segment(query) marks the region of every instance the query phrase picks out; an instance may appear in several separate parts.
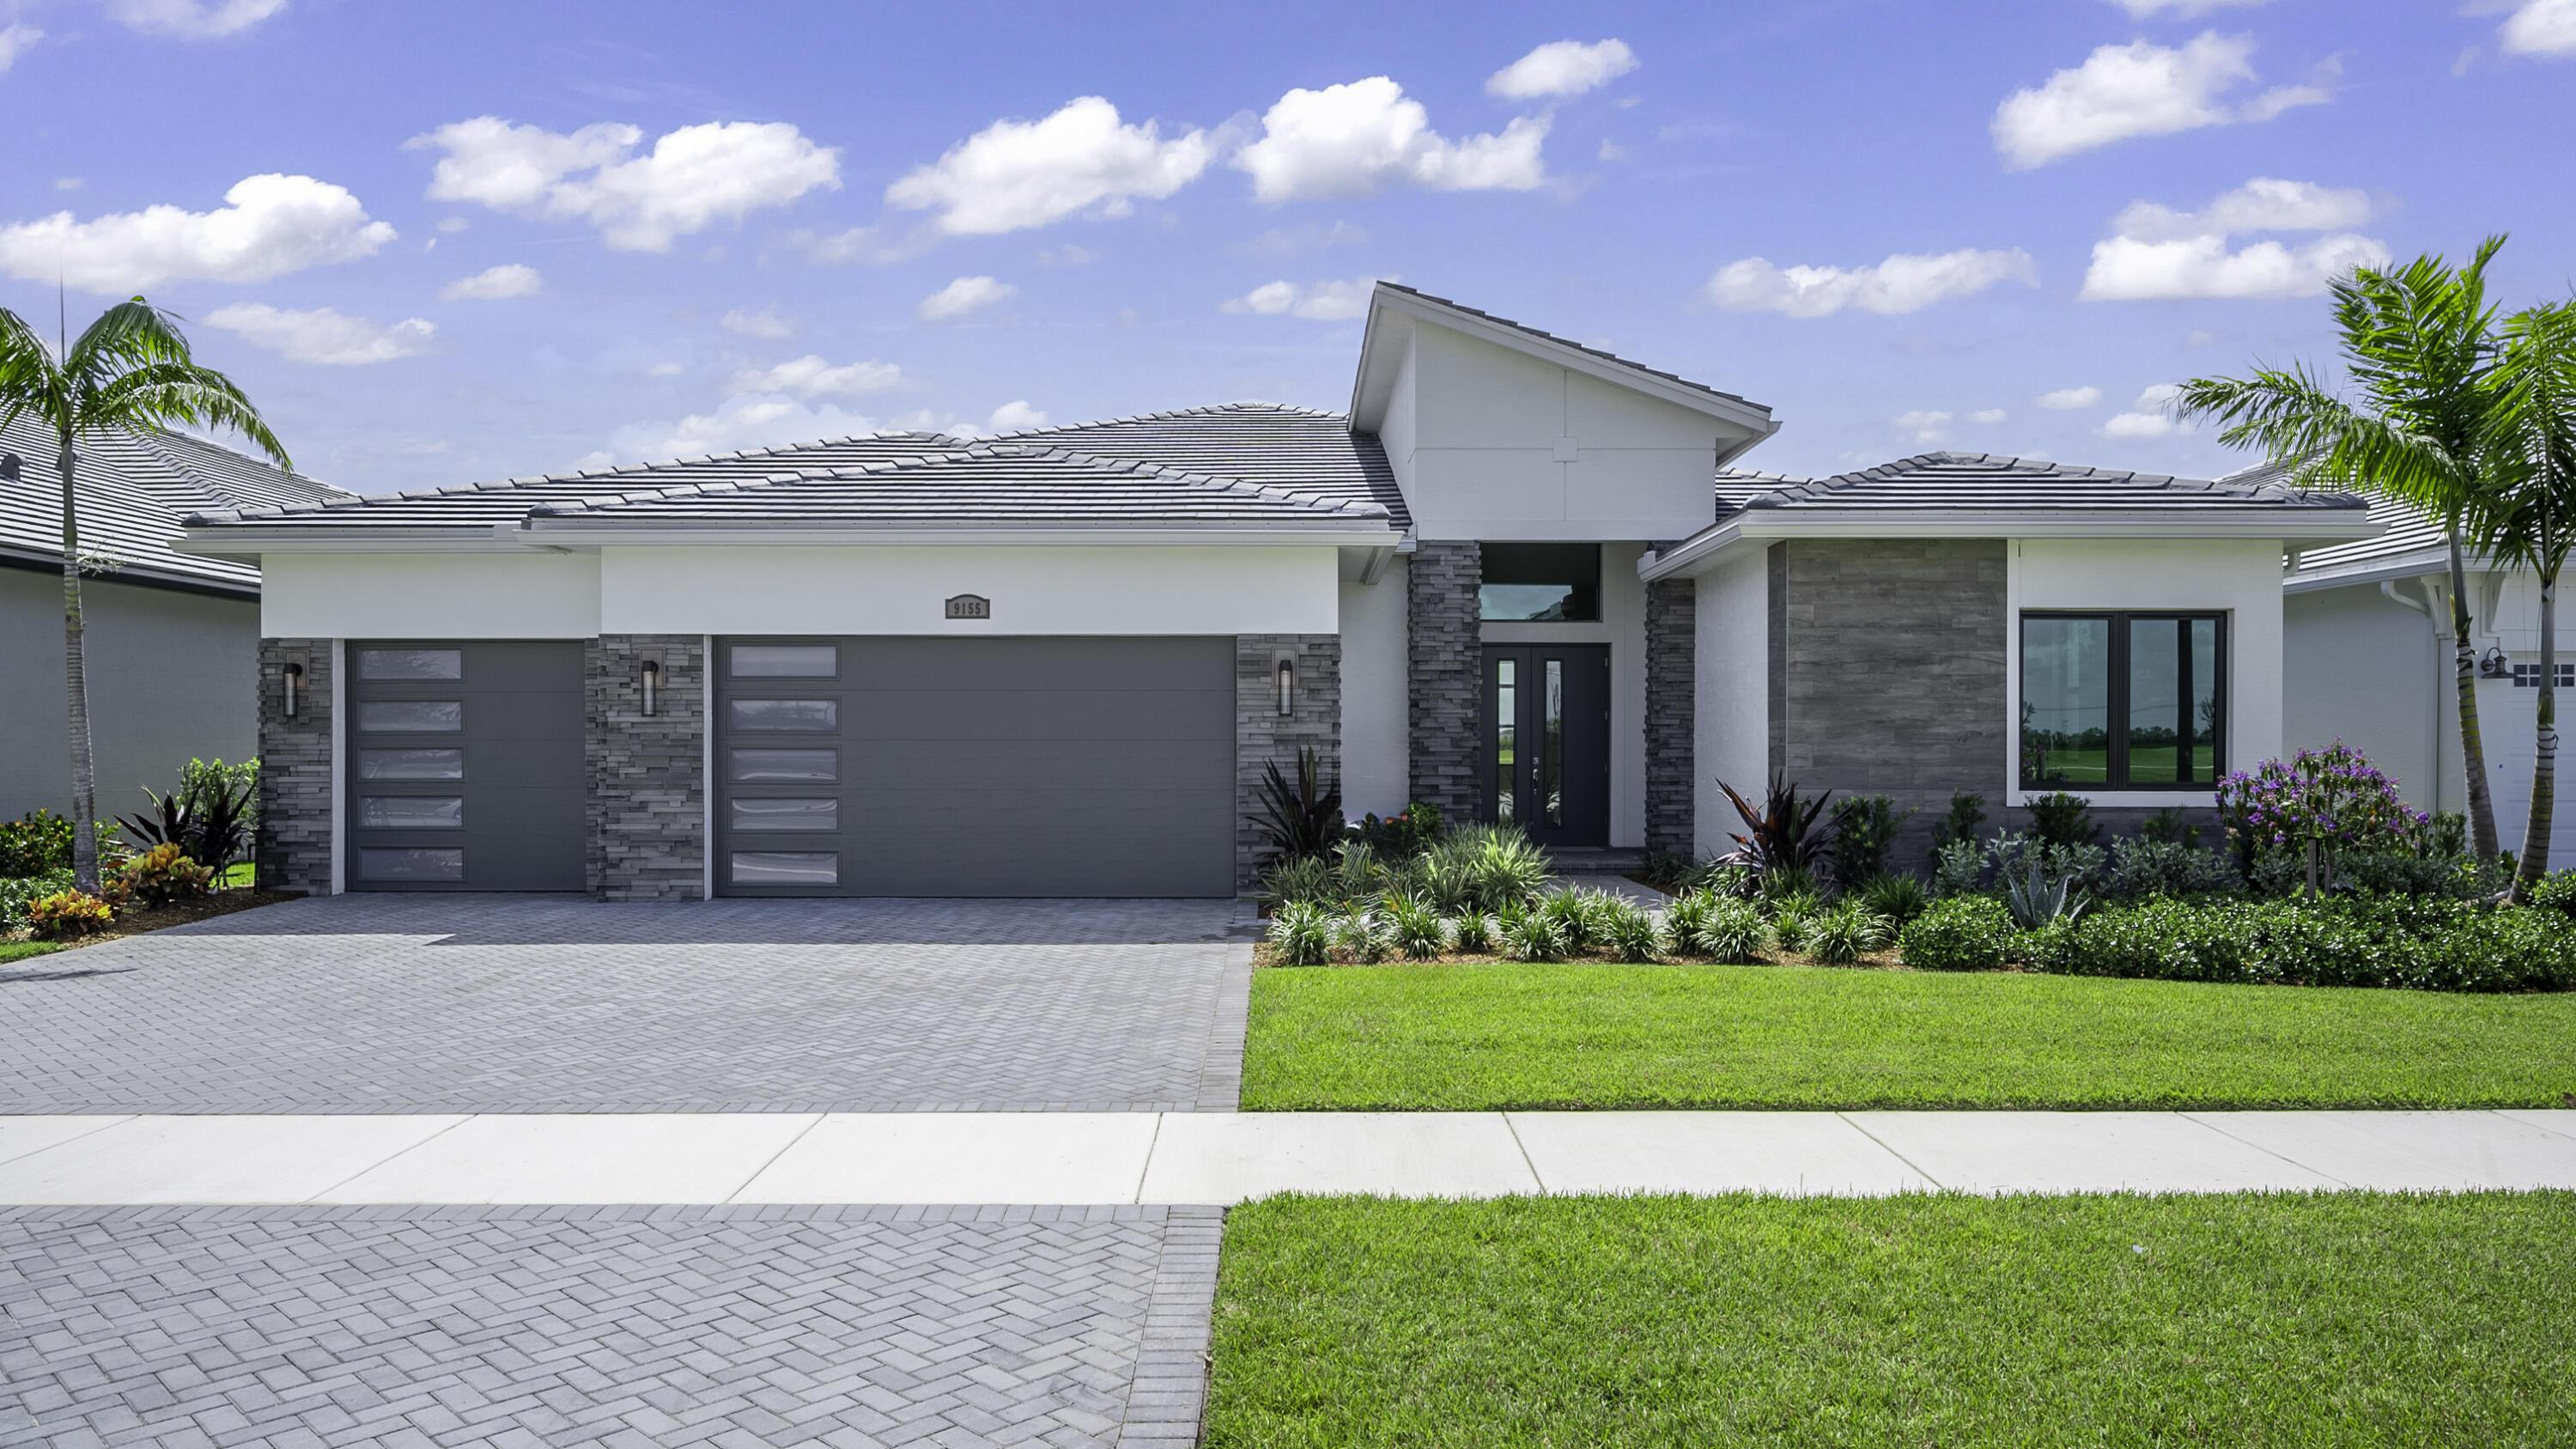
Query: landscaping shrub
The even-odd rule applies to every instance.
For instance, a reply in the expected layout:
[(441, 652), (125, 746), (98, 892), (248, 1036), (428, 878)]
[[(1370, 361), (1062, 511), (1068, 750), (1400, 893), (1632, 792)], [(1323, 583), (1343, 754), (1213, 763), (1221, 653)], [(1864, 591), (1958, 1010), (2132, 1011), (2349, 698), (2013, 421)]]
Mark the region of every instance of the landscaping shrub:
[(2281, 900), (2192, 903), (2161, 899), (2095, 914), (2070, 929), (2061, 952), (2024, 948), (2017, 953), (2032, 969), (2101, 976), (2238, 983), (2401, 988), (2477, 992), (2576, 989), (2576, 928), (2556, 911), (2489, 907), (2457, 899), (2347, 896), (2312, 901)]
[(2102, 876), (2102, 892), (2117, 899), (2135, 899), (2150, 896), (2187, 896), (2240, 889), (2241, 882), (2228, 858), (2216, 851), (2200, 849), (2178, 838), (2148, 834), (2116, 840), (2111, 849), (2109, 864)]
[(1717, 782), (1745, 825), (1747, 833), (1730, 833), (1738, 848), (1722, 859), (1758, 880), (1765, 893), (1775, 893), (1773, 877), (1793, 874), (1803, 883), (1812, 881), (1814, 872), (1828, 862), (1834, 843), (1833, 827), (1816, 828), (1832, 793), (1801, 799), (1797, 785), (1774, 774), (1760, 808), (1723, 780)]
[[(1665, 935), (1675, 953), (1688, 956), (1711, 955), (1703, 934), (1721, 899), (1716, 893), (1702, 890), (1688, 892), (1676, 898), (1663, 912), (1662, 922)], [(1733, 903), (1751, 909), (1748, 903), (1738, 901)]]
[(1254, 819), (1255, 827), (1284, 858), (1325, 855), (1345, 833), (1339, 786), (1322, 778), (1318, 753), (1310, 747), (1302, 749), (1295, 760), (1297, 776), (1293, 783), (1274, 761), (1265, 762), (1263, 782), (1259, 792), (1261, 809)]
[(1453, 949), (1463, 954), (1478, 955), (1490, 953), (1494, 948), (1496, 931), (1493, 919), (1481, 911), (1470, 910), (1454, 919), (1448, 926)]
[(1393, 933), (1378, 916), (1366, 908), (1355, 903), (1331, 920), (1329, 928), (1332, 951), (1342, 959), (1355, 964), (1373, 964), (1384, 961), (1393, 949)]
[(1290, 966), (1321, 966), (1330, 962), (1332, 937), (1328, 916), (1320, 905), (1308, 900), (1293, 900), (1282, 904), (1272, 918), (1268, 938), (1280, 964)]
[(122, 885), (143, 905), (154, 906), (206, 894), (215, 872), (190, 857), (181, 843), (166, 841), (127, 861), (118, 874)]
[(1506, 905), (1527, 906), (1535, 903), (1550, 872), (1549, 858), (1515, 828), (1479, 825), (1455, 831), (1435, 848), (1435, 852), (1453, 852), (1466, 863), (1472, 898), (1487, 912), (1500, 912)]
[(1595, 888), (1577, 887), (1551, 894), (1540, 905), (1539, 910), (1556, 922), (1559, 934), (1567, 950), (1578, 953), (1588, 951), (1604, 944), (1606, 937), (1606, 911), (1617, 899)]
[(1934, 853), (1933, 895), (1944, 898), (1978, 893), (1983, 888), (1987, 866), (1987, 848), (1972, 838), (1958, 838), (1941, 845)]
[(1901, 961), (1914, 969), (1937, 971), (1971, 971), (2000, 969), (2010, 963), (2016, 934), (2012, 919), (2001, 902), (1981, 895), (1957, 895), (1941, 900), (1901, 931), (1899, 949)]
[(1954, 843), (1973, 845), (1986, 816), (1982, 794), (1954, 790), (1943, 819), (1934, 823), (1931, 836), (1929, 860), (1937, 867), (1943, 850)]
[(1808, 927), (1821, 912), (1821, 904), (1813, 895), (1798, 894), (1781, 897), (1771, 902), (1770, 933), (1783, 951), (1804, 952)]
[(2052, 842), (2035, 831), (2018, 833), (1997, 833), (1987, 850), (1995, 868), (1995, 884), (2000, 888), (2030, 875), (2035, 866), (2043, 879), (2051, 883), (2068, 882), (2078, 886), (2088, 886), (2100, 875), (2110, 855), (2097, 844)]
[(75, 938), (105, 929), (113, 921), (114, 911), (107, 901), (74, 890), (65, 890), (37, 899), (31, 903), (28, 911), (31, 931), (38, 939), (54, 940)]
[(31, 923), (29, 912), (31, 906), (38, 899), (72, 889), (74, 882), (72, 870), (66, 865), (23, 877), (0, 877), (0, 934), (8, 934), (27, 929)]
[(1450, 932), (1437, 910), (1428, 903), (1407, 895), (1389, 898), (1384, 911), (1394, 949), (1410, 960), (1436, 959), (1449, 946)]
[(1628, 900), (1611, 897), (1600, 907), (1596, 924), (1602, 945), (1624, 963), (1645, 963), (1654, 961), (1664, 947), (1663, 934), (1657, 921), (1647, 910)]
[(2530, 904), (2536, 908), (2551, 910), (2570, 916), (2576, 916), (2576, 868), (2550, 873), (2534, 886), (2530, 895)]
[(1815, 917), (1805, 929), (1805, 954), (1820, 964), (1849, 965), (1885, 943), (1887, 928), (1884, 919), (1853, 899)]
[(1359, 839), (1384, 859), (1400, 861), (1411, 859), (1442, 837), (1446, 828), (1441, 811), (1436, 805), (1418, 801), (1409, 803), (1404, 811), (1382, 819), (1372, 813), (1366, 814), (1355, 828)]
[(1911, 874), (1879, 874), (1862, 884), (1856, 897), (1863, 906), (1886, 922), (1890, 930), (1900, 929), (1929, 907), (1931, 900), (1922, 883)]
[(1545, 962), (1559, 960), (1566, 954), (1567, 946), (1559, 921), (1543, 910), (1513, 903), (1496, 913), (1497, 943), (1513, 959), (1525, 962)]
[(1915, 811), (1898, 811), (1888, 795), (1846, 796), (1833, 806), (1833, 835), (1832, 878), (1845, 893), (1884, 873), (1896, 832)]
[(2043, 846), (2068, 848), (2095, 846), (2101, 827), (2091, 817), (2089, 803), (2079, 796), (2062, 790), (2033, 798), (2026, 803), (2031, 819), (2031, 833)]
[(1321, 904), (1335, 900), (1335, 877), (1331, 864), (1320, 856), (1302, 856), (1283, 861), (1264, 872), (1261, 882), (1261, 895), (1276, 906), (1291, 904)]
[(2318, 889), (2331, 887), (2339, 856), (2367, 854), (2423, 856), (2440, 854), (2430, 816), (2406, 808), (2394, 782), (2339, 739), (2324, 750), (2302, 750), (2289, 761), (2271, 760), (2221, 779), (2215, 794), (2221, 820), (2245, 876), (2259, 887), (2280, 881), (2284, 873), (2275, 863), (2294, 860), (2302, 887), (2312, 871)]
[(2081, 916), (2089, 904), (2089, 897), (2074, 884), (2079, 877), (2069, 872), (2051, 877), (2035, 852), (2023, 874), (2001, 876), (2005, 888), (2002, 901), (2015, 924), (2025, 931), (2041, 929), (2060, 922), (2070, 922)]
[(1665, 914), (1665, 932), (1675, 953), (1726, 963), (1751, 963), (1759, 960), (1761, 951), (1770, 941), (1771, 931), (1759, 906), (1745, 898), (1704, 890), (1678, 900)]
[(73, 848), (73, 826), (69, 820), (44, 809), (29, 812), (18, 821), (0, 822), (0, 877), (15, 878), (39, 877), (50, 871), (70, 868)]

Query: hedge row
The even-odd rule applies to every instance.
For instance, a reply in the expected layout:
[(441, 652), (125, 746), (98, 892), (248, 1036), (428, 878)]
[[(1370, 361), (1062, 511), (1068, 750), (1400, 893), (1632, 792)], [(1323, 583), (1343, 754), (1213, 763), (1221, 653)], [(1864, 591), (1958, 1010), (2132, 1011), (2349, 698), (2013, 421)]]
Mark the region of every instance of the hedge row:
[(2576, 924), (2558, 910), (2485, 906), (2448, 899), (2333, 897), (2314, 902), (2273, 900), (2202, 903), (2155, 900), (2029, 931), (2017, 930), (2003, 904), (1987, 896), (1945, 898), (1903, 930), (1900, 959), (1916, 969), (1958, 971), (2020, 968), (2058, 974), (2234, 983), (2377, 987), (2472, 992), (2576, 990)]

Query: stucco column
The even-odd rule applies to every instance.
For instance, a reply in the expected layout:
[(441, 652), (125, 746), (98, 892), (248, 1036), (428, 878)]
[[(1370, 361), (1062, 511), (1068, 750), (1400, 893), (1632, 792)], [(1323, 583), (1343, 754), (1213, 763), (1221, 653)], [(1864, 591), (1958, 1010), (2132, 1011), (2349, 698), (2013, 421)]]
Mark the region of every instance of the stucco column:
[[(1300, 752), (1310, 748), (1316, 752), (1322, 780), (1337, 789), (1341, 781), (1341, 641), (1339, 635), (1240, 635), (1237, 637), (1237, 792), (1236, 867), (1239, 888), (1253, 887), (1276, 852), (1258, 826), (1266, 766), (1273, 762), (1294, 783)], [(1284, 659), (1293, 663), (1295, 678), (1291, 714), (1278, 711), (1277, 666)]]
[[(704, 741), (707, 724), (704, 637), (693, 635), (606, 635), (590, 642), (585, 651), (585, 686), (589, 887), (603, 900), (702, 898), (707, 848)], [(649, 657), (661, 664), (655, 713), (643, 714), (642, 664)]]
[(1482, 569), (1480, 542), (1420, 542), (1407, 570), (1409, 799), (1437, 806), (1448, 821), (1473, 820), (1479, 809), (1481, 632), (1478, 601)]

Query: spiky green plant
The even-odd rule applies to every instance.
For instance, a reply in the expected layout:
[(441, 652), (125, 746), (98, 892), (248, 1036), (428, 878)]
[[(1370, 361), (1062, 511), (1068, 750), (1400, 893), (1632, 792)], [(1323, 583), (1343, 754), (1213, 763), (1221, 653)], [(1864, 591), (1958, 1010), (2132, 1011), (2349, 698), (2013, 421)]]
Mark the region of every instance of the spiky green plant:
[(1330, 919), (1321, 906), (1308, 901), (1290, 901), (1281, 905), (1271, 920), (1268, 939), (1274, 949), (1278, 963), (1287, 966), (1323, 966), (1330, 961), (1333, 943)]
[(1663, 932), (1657, 919), (1640, 905), (1622, 898), (1608, 897), (1599, 909), (1596, 924), (1601, 944), (1622, 963), (1648, 963), (1657, 959), (1664, 947)]
[(1771, 938), (1771, 929), (1755, 902), (1738, 897), (1715, 896), (1695, 940), (1697, 953), (1720, 963), (1748, 964), (1760, 961)]
[(1880, 948), (1890, 938), (1886, 921), (1855, 899), (1820, 914), (1808, 923), (1804, 932), (1804, 951), (1812, 961), (1830, 965), (1847, 965)]
[(1393, 948), (1392, 932), (1379, 916), (1362, 905), (1354, 904), (1332, 919), (1330, 930), (1333, 951), (1344, 960), (1356, 964), (1373, 964), (1384, 961)]
[(1409, 960), (1436, 960), (1450, 945), (1450, 933), (1439, 912), (1429, 903), (1410, 896), (1393, 896), (1386, 901), (1383, 910), (1394, 948)]
[(1479, 910), (1470, 909), (1449, 920), (1447, 928), (1453, 949), (1465, 955), (1480, 955), (1492, 953), (1495, 944), (1496, 926), (1492, 918)]

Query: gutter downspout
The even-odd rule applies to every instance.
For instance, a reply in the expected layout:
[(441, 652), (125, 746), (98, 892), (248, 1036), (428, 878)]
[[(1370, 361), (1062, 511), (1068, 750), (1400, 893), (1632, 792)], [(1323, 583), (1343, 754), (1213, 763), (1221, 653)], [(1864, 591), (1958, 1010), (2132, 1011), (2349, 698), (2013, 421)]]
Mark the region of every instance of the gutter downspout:
[(2385, 598), (2427, 618), (2430, 631), (2434, 687), (2428, 694), (2428, 779), (2431, 810), (2438, 813), (2441, 808), (2443, 771), (2441, 767), (2442, 687), (2449, 682), (2446, 652), (2443, 647), (2441, 611), (2435, 606), (2432, 582), (2428, 579), (2417, 579), (2427, 594), (2422, 603), (2397, 593), (2394, 580), (2383, 580), (2378, 587)]

